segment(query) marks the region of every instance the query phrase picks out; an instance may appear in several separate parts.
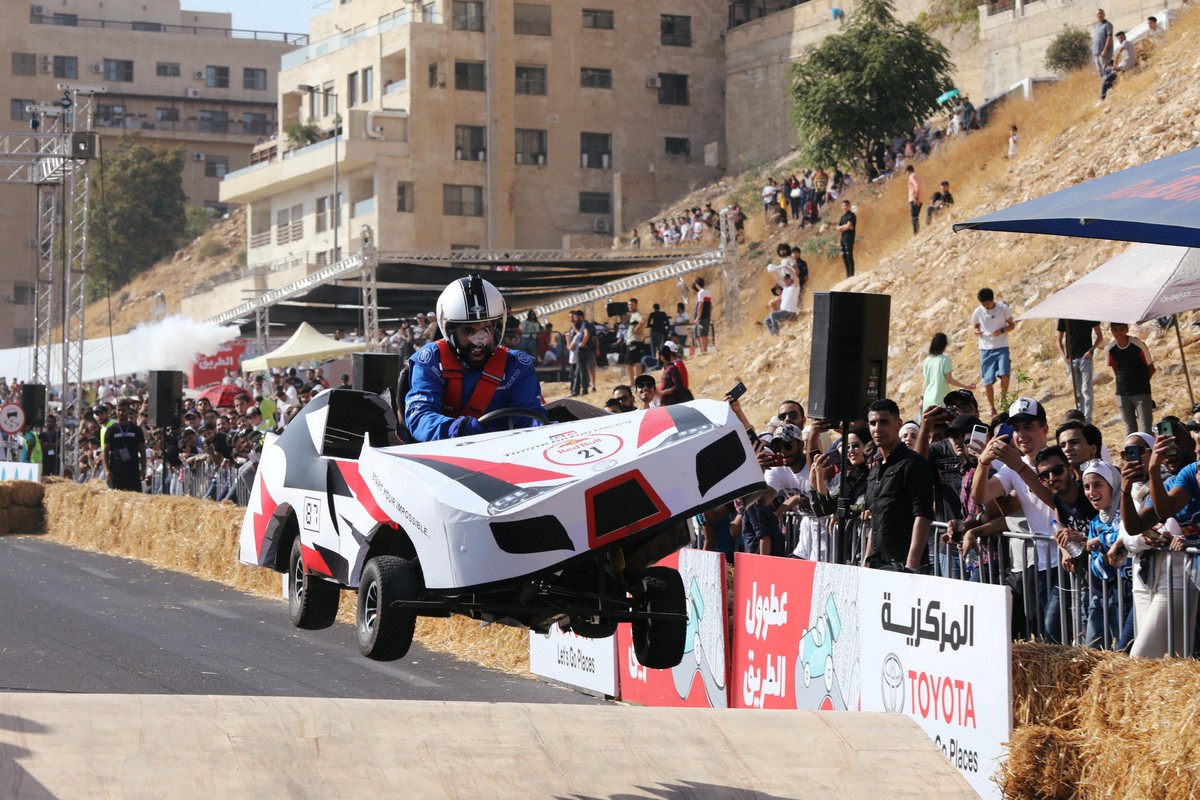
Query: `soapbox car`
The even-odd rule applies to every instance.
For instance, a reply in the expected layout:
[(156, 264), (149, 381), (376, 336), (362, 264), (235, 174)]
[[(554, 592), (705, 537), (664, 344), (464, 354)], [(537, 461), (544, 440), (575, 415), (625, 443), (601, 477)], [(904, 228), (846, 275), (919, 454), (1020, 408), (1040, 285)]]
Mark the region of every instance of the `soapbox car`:
[[(619, 622), (631, 622), (636, 656), (651, 669), (675, 666), (682, 657), (686, 624), (685, 591), (677, 571), (652, 564), (687, 543), (687, 517), (764, 488), (763, 477), (745, 433), (726, 403), (708, 400), (428, 443), (397, 444), (395, 413), (380, 395), (336, 388), (316, 395), (279, 436), (268, 435), (240, 534), (240, 561), (287, 574), (291, 622), (301, 628), (323, 628), (333, 624), (342, 588), (357, 589), (356, 635), (361, 653), (378, 661), (399, 658), (409, 650), (417, 616), (463, 615), (544, 632), (554, 623), (588, 638), (611, 636)], [(531, 414), (523, 409), (502, 409), (497, 415)]]

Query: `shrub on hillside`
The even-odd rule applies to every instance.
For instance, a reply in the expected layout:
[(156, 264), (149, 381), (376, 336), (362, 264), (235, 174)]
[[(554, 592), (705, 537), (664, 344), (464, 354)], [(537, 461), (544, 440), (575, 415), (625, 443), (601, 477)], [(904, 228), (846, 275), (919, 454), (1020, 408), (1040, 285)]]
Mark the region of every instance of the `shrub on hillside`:
[(1054, 39), (1047, 49), (1045, 59), (1045, 63), (1048, 68), (1060, 73), (1066, 73), (1082, 67), (1091, 60), (1090, 37), (1086, 31), (1076, 28), (1067, 28)]
[(209, 259), (218, 257), (226, 254), (229, 250), (228, 246), (218, 238), (210, 234), (200, 239), (196, 248), (196, 255), (201, 259)]

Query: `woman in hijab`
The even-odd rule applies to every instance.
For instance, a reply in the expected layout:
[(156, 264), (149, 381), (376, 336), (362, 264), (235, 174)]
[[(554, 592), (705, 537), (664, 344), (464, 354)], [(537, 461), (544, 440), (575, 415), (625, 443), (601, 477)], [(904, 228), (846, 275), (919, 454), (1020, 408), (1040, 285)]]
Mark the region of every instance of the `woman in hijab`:
[(1121, 529), (1121, 474), (1115, 467), (1097, 458), (1083, 463), (1082, 480), (1084, 494), (1098, 513), (1089, 523), (1088, 536), (1090, 597), (1087, 617), (1086, 646), (1099, 649), (1110, 647), (1116, 642), (1121, 625), (1117, 600), (1118, 587), (1117, 570), (1123, 567), (1126, 559), (1124, 549), (1118, 545)]

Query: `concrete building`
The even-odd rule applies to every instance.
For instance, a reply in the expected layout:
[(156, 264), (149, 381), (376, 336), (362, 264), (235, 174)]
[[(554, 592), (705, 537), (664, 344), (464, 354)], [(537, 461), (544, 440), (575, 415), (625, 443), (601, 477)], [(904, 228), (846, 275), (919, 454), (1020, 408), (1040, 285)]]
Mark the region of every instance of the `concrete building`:
[[(724, 32), (729, 11), (727, 0), (667, 0), (663, 2), (451, 0), (417, 3), (394, 0), (339, 2), (311, 22), (311, 45), (282, 57), (278, 115), (285, 137), (256, 149), (254, 165), (225, 177), (221, 199), (248, 205), (249, 264), (260, 276), (260, 291), (339, 258), (355, 251), (362, 226), (373, 228), (379, 250), (553, 248), (587, 240), (608, 242), (667, 203), (720, 175), (724, 129)], [(317, 130), (315, 143), (299, 146), (296, 127), (312, 120)], [(216, 308), (224, 301), (209, 297), (203, 307)], [(330, 137), (340, 116), (340, 136)]]
[[(93, 99), (94, 127), (101, 135), (102, 151), (115, 147), (122, 133), (137, 131), (146, 142), (185, 149), (184, 189), (190, 204), (225, 209), (218, 187), (226, 172), (247, 166), (254, 143), (276, 130), (276, 77), (281, 56), (307, 41), (306, 35), (232, 30), (231, 14), (183, 11), (178, 0), (55, 0), (43, 3), (0, 3), (0, 35), (9, 63), (0, 66), (0, 84), (11, 108), (4, 129), (28, 132), (28, 105), (60, 99), (59, 83), (108, 88)], [(6, 247), (0, 266), (0, 348), (29, 344), (34, 337), (33, 300), (37, 269), (34, 241), (37, 219), (34, 187), (0, 184), (0, 236)]]

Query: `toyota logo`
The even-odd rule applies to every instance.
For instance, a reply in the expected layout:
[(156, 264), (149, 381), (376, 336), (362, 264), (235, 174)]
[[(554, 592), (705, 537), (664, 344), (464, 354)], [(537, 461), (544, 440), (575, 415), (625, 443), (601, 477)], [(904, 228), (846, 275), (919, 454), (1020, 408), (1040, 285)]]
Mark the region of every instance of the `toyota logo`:
[(904, 670), (899, 658), (893, 653), (889, 653), (883, 662), (881, 686), (882, 690), (882, 700), (885, 711), (892, 713), (903, 713), (905, 700)]

